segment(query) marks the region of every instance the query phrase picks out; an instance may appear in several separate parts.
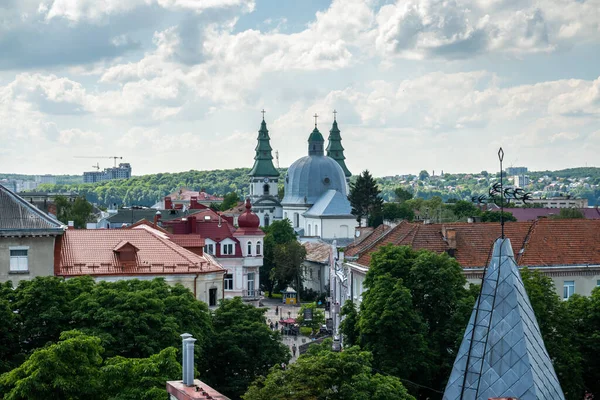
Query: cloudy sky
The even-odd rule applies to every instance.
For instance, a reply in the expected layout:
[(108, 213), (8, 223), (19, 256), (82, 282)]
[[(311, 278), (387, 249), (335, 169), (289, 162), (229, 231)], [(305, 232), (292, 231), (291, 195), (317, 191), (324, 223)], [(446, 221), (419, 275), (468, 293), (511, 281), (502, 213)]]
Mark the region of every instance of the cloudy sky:
[(112, 160), (74, 158), (78, 156), (121, 156), (133, 166), (134, 174), (243, 167), (251, 167), (261, 108), (265, 110), (273, 148), (279, 151), (281, 167), (306, 154), (306, 140), (313, 127), (313, 114), (319, 113), (319, 130), (327, 134), (336, 108), (348, 165), (353, 174), (367, 168), (377, 176), (432, 170), (452, 172), (496, 170), (496, 148), (503, 146), (507, 165), (524, 165), (536, 170), (600, 164), (600, 0), (221, 0), (0, 0), (0, 172), (80, 174), (98, 161), (103, 168), (112, 165)]

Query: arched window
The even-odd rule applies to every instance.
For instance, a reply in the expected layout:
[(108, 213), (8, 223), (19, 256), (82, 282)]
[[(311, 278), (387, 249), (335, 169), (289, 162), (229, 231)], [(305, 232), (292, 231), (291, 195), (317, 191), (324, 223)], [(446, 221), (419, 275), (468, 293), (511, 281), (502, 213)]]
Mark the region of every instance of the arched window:
[(270, 219), (268, 214), (264, 216), (264, 226), (265, 228), (269, 226), (270, 222)]
[(267, 184), (266, 183), (263, 187), (263, 194), (265, 195), (269, 195), (269, 185)]
[(247, 256), (251, 256), (252, 254), (252, 244), (249, 240), (247, 243)]
[(315, 236), (319, 236), (319, 230), (318, 225), (315, 225)]
[(294, 213), (294, 227), (299, 227), (299, 215), (298, 213)]
[(256, 245), (256, 255), (260, 255), (261, 253), (261, 243), (259, 240)]
[(307, 229), (307, 236), (311, 236), (311, 224), (308, 224)]

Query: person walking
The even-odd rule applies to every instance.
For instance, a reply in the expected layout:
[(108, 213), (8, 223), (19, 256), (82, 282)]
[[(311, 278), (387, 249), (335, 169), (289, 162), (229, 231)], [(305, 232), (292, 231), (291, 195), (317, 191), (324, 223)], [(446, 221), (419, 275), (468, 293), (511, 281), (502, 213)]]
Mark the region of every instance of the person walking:
[(276, 316), (277, 316), (279, 312), (279, 308), (277, 305), (276, 308), (275, 312)]
[(295, 358), (297, 348), (295, 342), (292, 346), (292, 353)]
[(270, 324), (271, 325), (269, 325), (271, 330), (273, 331), (274, 327), (274, 325), (271, 321)]
[(276, 321), (275, 324), (275, 330), (278, 330), (278, 321)]

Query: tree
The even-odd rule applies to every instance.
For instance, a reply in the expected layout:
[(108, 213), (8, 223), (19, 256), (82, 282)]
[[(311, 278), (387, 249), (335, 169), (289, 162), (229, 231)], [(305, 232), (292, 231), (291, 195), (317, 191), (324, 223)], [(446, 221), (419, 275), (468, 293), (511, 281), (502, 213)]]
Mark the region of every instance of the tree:
[(408, 393), (398, 378), (373, 373), (371, 368), (372, 358), (371, 354), (356, 347), (347, 348), (342, 352), (332, 352), (330, 338), (321, 345), (311, 345), (307, 353), (300, 356), (297, 361), (284, 370), (277, 366), (273, 367), (266, 378), (256, 380), (243, 397), (244, 400), (272, 400), (276, 399), (297, 400), (313, 399), (318, 400), (360, 400), (365, 399), (388, 400), (415, 400)]
[(260, 282), (265, 291), (269, 292), (269, 297), (272, 297), (272, 293), (276, 282), (275, 269), (276, 265), (275, 254), (275, 248), (279, 246), (296, 240), (296, 235), (289, 219), (279, 221), (275, 221), (269, 225), (269, 227), (265, 229), (266, 234), (264, 240), (264, 245), (263, 264), (260, 268)]
[(348, 198), (352, 207), (352, 214), (355, 215), (360, 226), (363, 218), (366, 217), (370, 224), (369, 226), (374, 226), (379, 221), (373, 216), (381, 216), (381, 213), (383, 201), (380, 195), (381, 191), (378, 187), (376, 182), (367, 169), (362, 174), (358, 176), (355, 182), (351, 184), (350, 193)]
[(231, 192), (224, 196), (223, 201), (220, 206), (220, 211), (224, 211), (228, 210), (237, 205), (240, 200), (240, 198), (236, 192)]
[(558, 215), (554, 215), (550, 218), (557, 219), (583, 219), (586, 217), (585, 216), (581, 210), (574, 208), (561, 208)]
[(294, 240), (283, 244), (277, 245), (274, 250), (274, 255), (275, 267), (272, 273), (281, 289), (290, 284), (300, 293), (302, 288), (302, 264), (306, 256), (306, 249), (298, 241)]
[(212, 316), (212, 322), (215, 333), (211, 338), (208, 348), (207, 359), (207, 369), (203, 375), (209, 384), (214, 385), (221, 392), (229, 397), (238, 398), (244, 393), (252, 382), (260, 376), (264, 376), (273, 365), (278, 365), (289, 360), (290, 356), (287, 346), (283, 345), (279, 339), (279, 332), (271, 330), (266, 324), (265, 313), (267, 309), (257, 308), (249, 304), (244, 304), (240, 297), (223, 300)]
[(450, 207), (452, 211), (456, 216), (457, 218), (461, 219), (465, 219), (469, 217), (475, 216), (480, 214), (480, 211), (472, 202), (463, 200), (459, 200), (452, 205)]
[(398, 203), (404, 203), (404, 202), (413, 198), (413, 194), (409, 191), (401, 187), (397, 187), (394, 191), (395, 196)]
[(59, 342), (48, 347), (36, 350), (21, 366), (5, 374), (0, 377), (0, 394), (4, 394), (4, 400), (10, 400), (82, 399), (102, 399), (102, 390), (99, 369), (102, 363), (101, 355), (103, 351), (99, 338), (85, 335), (77, 331), (69, 331), (61, 334)]
[(392, 221), (399, 220), (410, 220), (414, 219), (414, 213), (412, 209), (405, 203), (401, 204), (397, 203), (393, 203), (384, 203), (383, 206), (383, 212), (382, 210), (383, 219)]
[(387, 245), (372, 254), (369, 270), (364, 281), (365, 290), (359, 316), (359, 330), (361, 347), (373, 352), (375, 366), (391, 374), (416, 381), (421, 384), (442, 390), (451, 368), (475, 299), (474, 291), (465, 289), (466, 283), (461, 266), (446, 254), (441, 255), (424, 250), (414, 251), (410, 247)]
[(543, 275), (538, 270), (534, 271), (524, 268), (521, 272), (522, 279), (533, 309), (547, 350), (552, 361), (563, 391), (568, 400), (581, 399), (584, 387), (581, 352), (576, 343), (577, 332), (574, 317), (574, 313), (570, 313), (566, 303), (561, 300), (555, 291), (554, 283), (551, 278)]
[(514, 217), (512, 213), (504, 211), (485, 211), (481, 213), (481, 222), (501, 222), (501, 217), (503, 214), (505, 222), (515, 222), (518, 220)]
[(65, 196), (56, 196), (54, 200), (57, 210), (57, 218), (66, 225), (69, 221), (73, 221), (75, 228), (82, 229), (86, 227), (86, 223), (91, 221), (92, 217), (93, 206), (82, 196), (77, 197), (74, 202), (70, 202)]
[(0, 374), (9, 370), (14, 366), (13, 359), (19, 354), (19, 338), (16, 320), (17, 319), (11, 308), (8, 300), (4, 299), (0, 295)]
[(423, 181), (429, 178), (430, 177), (429, 173), (425, 170), (421, 170), (419, 173), (419, 180), (422, 181)]
[(341, 309), (341, 315), (343, 319), (340, 325), (340, 330), (343, 336), (343, 342), (345, 347), (355, 346), (359, 344), (359, 337), (360, 333), (358, 325), (359, 317), (358, 311), (356, 306), (352, 300), (347, 300), (344, 304)]
[[(318, 331), (321, 326), (325, 323), (325, 312), (321, 309), (317, 308), (317, 304), (313, 302), (314, 303), (303, 303), (297, 315), (296, 322), (301, 326), (310, 327), (314, 332)], [(306, 309), (312, 309), (312, 320), (308, 321), (304, 320), (304, 313)]]

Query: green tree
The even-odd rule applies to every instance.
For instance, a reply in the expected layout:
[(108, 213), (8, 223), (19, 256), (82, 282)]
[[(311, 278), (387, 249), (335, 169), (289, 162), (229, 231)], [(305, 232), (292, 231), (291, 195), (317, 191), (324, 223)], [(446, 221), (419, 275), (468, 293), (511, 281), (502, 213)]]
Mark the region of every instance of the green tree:
[(421, 170), (419, 173), (419, 180), (422, 181), (423, 181), (429, 178), (430, 177), (429, 173), (425, 170)]
[(344, 304), (341, 309), (341, 315), (343, 319), (340, 325), (340, 330), (343, 336), (344, 347), (348, 346), (346, 347), (357, 345), (359, 344), (360, 331), (358, 325), (359, 320), (359, 316), (358, 311), (356, 306), (352, 300), (347, 300)]
[(563, 391), (568, 400), (580, 400), (584, 388), (581, 353), (576, 343), (576, 325), (572, 315), (568, 309), (566, 303), (562, 301), (556, 293), (552, 279), (538, 272), (526, 268), (521, 271), (522, 279), (536, 317), (547, 350), (552, 361)]
[(574, 208), (561, 208), (559, 212), (559, 214), (551, 216), (551, 218), (556, 219), (583, 219), (586, 217), (585, 216), (581, 210)]
[(20, 366), (5, 374), (0, 377), (0, 392), (5, 400), (88, 399), (102, 399), (102, 389), (99, 369), (102, 363), (101, 355), (103, 351), (99, 338), (85, 335), (77, 331), (69, 331), (61, 334), (59, 343), (37, 350)]
[(237, 205), (240, 200), (240, 198), (236, 192), (231, 192), (224, 196), (223, 201), (220, 206), (220, 211), (224, 211), (228, 210)]
[(404, 202), (413, 198), (413, 194), (408, 190), (401, 187), (399, 187), (394, 190), (395, 197), (397, 202), (400, 203), (404, 203)]
[(9, 370), (14, 366), (14, 359), (19, 353), (19, 338), (16, 320), (17, 320), (16, 316), (11, 309), (10, 302), (0, 296), (0, 374)]
[(279, 221), (275, 221), (269, 225), (269, 227), (265, 229), (266, 234), (264, 240), (263, 264), (260, 268), (260, 282), (263, 289), (269, 293), (268, 296), (272, 298), (272, 293), (276, 282), (275, 269), (276, 265), (275, 254), (275, 248), (279, 246), (296, 240), (296, 235), (289, 219)]
[(283, 244), (277, 245), (274, 250), (275, 269), (272, 271), (280, 289), (290, 284), (300, 293), (302, 286), (302, 264), (306, 256), (306, 249), (298, 241), (294, 240)]
[(384, 203), (382, 212), (384, 220), (389, 220), (393, 221), (398, 220), (412, 220), (414, 217), (414, 212), (408, 204), (405, 203), (401, 204), (388, 202), (390, 203)]
[(214, 385), (221, 392), (229, 397), (238, 398), (245, 392), (250, 384), (260, 376), (266, 375), (271, 367), (288, 361), (290, 357), (288, 348), (280, 341), (279, 332), (273, 331), (267, 326), (265, 315), (266, 309), (258, 308), (244, 303), (238, 296), (236, 298), (223, 300), (214, 313), (212, 319), (215, 333), (212, 337), (208, 346), (207, 363), (208, 368), (203, 375), (209, 384)]
[(469, 217), (480, 215), (480, 211), (472, 202), (463, 200), (458, 201), (449, 207), (458, 219), (465, 219)]
[(66, 225), (69, 221), (73, 221), (75, 228), (82, 229), (86, 227), (86, 223), (92, 221), (92, 216), (93, 206), (82, 196), (77, 197), (74, 202), (70, 202), (65, 196), (56, 196), (54, 201), (57, 208), (57, 218)]
[(348, 198), (352, 207), (352, 213), (356, 218), (360, 226), (365, 216), (369, 222), (370, 226), (376, 226), (380, 219), (372, 217), (380, 216), (382, 220), (382, 207), (383, 201), (380, 196), (381, 192), (376, 182), (367, 169), (362, 174), (358, 176), (355, 182), (350, 184), (350, 193)]
[(501, 216), (504, 215), (504, 221), (509, 222), (516, 222), (517, 220), (513, 215), (512, 213), (504, 211), (505, 212), (497, 211), (485, 211), (481, 213), (481, 221), (484, 222), (501, 222)]
[[(325, 314), (323, 310), (318, 308), (316, 302), (310, 303), (303, 303), (297, 315), (296, 322), (301, 326), (310, 327), (314, 332), (318, 331), (321, 326), (325, 323)], [(308, 308), (312, 309), (312, 321), (305, 321), (304, 316), (305, 309), (309, 309)]]
[(277, 399), (296, 400), (312, 399), (317, 400), (360, 400), (364, 399), (385, 400), (415, 400), (408, 393), (398, 378), (372, 373), (372, 355), (368, 352), (362, 351), (357, 347), (352, 347), (340, 352), (331, 352), (331, 340), (327, 340), (321, 345), (312, 345), (307, 353), (299, 357), (297, 361), (284, 370), (277, 366), (273, 367), (266, 378), (259, 379), (254, 383), (243, 397), (244, 400), (273, 400)]

